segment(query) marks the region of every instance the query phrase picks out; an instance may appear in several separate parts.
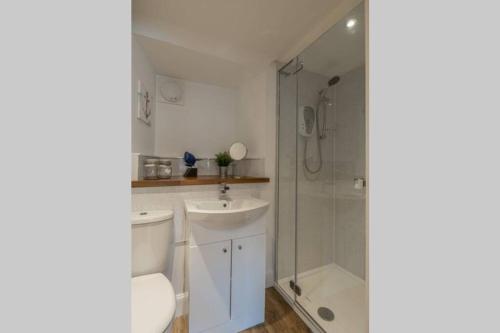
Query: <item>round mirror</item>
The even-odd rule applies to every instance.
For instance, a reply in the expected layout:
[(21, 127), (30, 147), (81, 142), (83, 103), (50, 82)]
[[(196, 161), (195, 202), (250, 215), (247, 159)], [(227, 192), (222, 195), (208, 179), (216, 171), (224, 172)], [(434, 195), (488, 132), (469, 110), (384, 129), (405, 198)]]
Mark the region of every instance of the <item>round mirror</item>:
[(246, 157), (247, 152), (247, 148), (244, 144), (240, 142), (237, 142), (232, 144), (229, 150), (229, 153), (232, 159), (237, 161), (240, 160), (241, 160)]

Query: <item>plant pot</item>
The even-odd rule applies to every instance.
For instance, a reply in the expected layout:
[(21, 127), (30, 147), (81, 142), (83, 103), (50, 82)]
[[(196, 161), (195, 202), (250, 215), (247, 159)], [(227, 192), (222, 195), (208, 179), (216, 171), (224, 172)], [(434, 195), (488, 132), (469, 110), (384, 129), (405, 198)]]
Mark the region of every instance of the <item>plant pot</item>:
[(219, 166), (219, 176), (222, 178), (227, 178), (228, 174), (228, 167), (226, 166)]

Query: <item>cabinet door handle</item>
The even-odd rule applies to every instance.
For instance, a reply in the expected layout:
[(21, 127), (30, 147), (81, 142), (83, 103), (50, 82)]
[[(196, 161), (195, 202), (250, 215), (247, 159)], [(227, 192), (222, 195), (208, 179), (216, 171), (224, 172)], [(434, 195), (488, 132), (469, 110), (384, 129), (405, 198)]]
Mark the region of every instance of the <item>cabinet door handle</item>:
[(238, 245), (238, 249), (241, 250), (242, 250), (242, 245)]
[(224, 247), (222, 251), (224, 252), (222, 253), (227, 253), (227, 249), (225, 248)]

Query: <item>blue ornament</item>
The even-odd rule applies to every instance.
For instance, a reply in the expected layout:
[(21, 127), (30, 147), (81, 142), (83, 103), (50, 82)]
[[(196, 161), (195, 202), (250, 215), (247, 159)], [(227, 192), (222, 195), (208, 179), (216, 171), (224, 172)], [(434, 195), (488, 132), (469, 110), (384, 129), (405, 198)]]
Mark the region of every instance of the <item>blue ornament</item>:
[(185, 152), (184, 155), (184, 161), (186, 166), (191, 167), (196, 163), (196, 157), (192, 154), (188, 152)]

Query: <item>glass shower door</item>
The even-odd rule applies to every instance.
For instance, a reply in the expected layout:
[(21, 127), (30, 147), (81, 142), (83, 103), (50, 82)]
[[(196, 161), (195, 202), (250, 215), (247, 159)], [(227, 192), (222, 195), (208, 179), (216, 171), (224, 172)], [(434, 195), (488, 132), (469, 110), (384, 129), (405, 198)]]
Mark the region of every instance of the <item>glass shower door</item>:
[[(310, 69), (310, 60), (301, 55), (300, 59), (304, 67), (297, 75), (298, 82), (297, 115), (298, 128), (297, 133), (297, 210), (296, 217), (297, 221), (296, 250), (297, 254), (296, 263), (296, 284), (299, 291), (296, 297), (297, 303), (301, 306), (314, 318), (321, 306), (325, 306), (326, 317), (334, 317), (333, 310), (329, 310), (325, 302), (318, 300), (328, 293), (330, 287), (328, 271), (334, 260), (335, 195), (334, 188), (335, 138), (334, 134), (335, 118), (333, 94), (333, 87), (329, 88), (328, 84), (329, 78)], [(307, 124), (307, 112), (311, 113), (311, 131), (301, 131), (301, 124)]]
[[(301, 109), (309, 107), (314, 108), (319, 126), (315, 126), (311, 136), (305, 136), (297, 131), (296, 250), (296, 289), (301, 291), (295, 295), (297, 304), (305, 310), (319, 326), (328, 332), (339, 332), (362, 333), (366, 332), (365, 275), (365, 125), (364, 102), (364, 66), (360, 66), (340, 75), (329, 77), (308, 71), (304, 58), (304, 69), (298, 76), (298, 122), (300, 126)], [(327, 84), (336, 81), (334, 85)]]
[(360, 4), (298, 56), (303, 69), (296, 74), (297, 80), (296, 181), (296, 277), (295, 282), (296, 302), (325, 332), (366, 333), (367, 328), (365, 273), (365, 125), (364, 6)]

